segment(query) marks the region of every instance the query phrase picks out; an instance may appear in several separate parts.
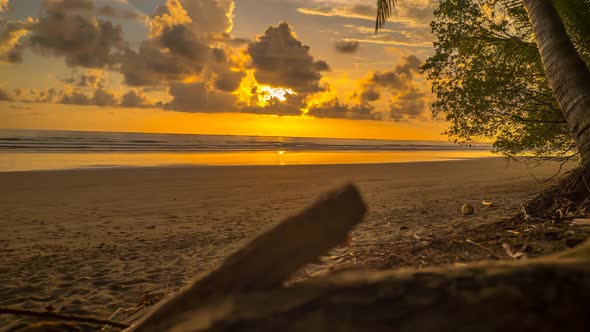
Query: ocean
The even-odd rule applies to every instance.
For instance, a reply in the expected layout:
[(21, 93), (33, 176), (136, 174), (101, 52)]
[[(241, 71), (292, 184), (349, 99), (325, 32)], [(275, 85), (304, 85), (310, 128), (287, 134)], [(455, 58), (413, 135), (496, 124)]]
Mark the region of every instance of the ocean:
[(24, 130), (0, 129), (0, 171), (50, 170), (80, 168), (165, 166), (177, 166), (200, 165), (204, 166), (227, 165), (276, 165), (321, 164), (378, 163), (445, 160), (485, 157), (492, 156), (490, 144), (479, 144), (468, 147), (441, 141), (422, 141), (289, 137), (181, 134), (102, 132), (78, 131)]

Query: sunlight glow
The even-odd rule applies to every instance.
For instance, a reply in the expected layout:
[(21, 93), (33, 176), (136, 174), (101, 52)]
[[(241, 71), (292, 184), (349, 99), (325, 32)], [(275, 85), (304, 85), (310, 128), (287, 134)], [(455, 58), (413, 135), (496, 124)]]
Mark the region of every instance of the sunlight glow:
[(258, 89), (259, 94), (258, 95), (258, 104), (263, 107), (268, 105), (273, 98), (282, 102), (286, 101), (286, 95), (297, 95), (297, 93), (289, 88), (283, 88), (279, 87), (275, 88), (267, 85), (261, 85)]

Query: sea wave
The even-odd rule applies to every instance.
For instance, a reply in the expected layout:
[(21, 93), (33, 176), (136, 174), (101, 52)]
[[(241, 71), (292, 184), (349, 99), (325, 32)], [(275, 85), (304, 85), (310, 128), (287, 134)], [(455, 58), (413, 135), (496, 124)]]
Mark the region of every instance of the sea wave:
[(489, 144), (478, 144), (471, 146), (463, 146), (441, 141), (417, 141), (319, 138), (287, 137), (250, 136), (217, 135), (132, 133), (106, 132), (29, 130), (0, 130), (0, 151), (15, 152), (164, 152), (205, 152), (256, 151), (410, 151), (491, 150)]

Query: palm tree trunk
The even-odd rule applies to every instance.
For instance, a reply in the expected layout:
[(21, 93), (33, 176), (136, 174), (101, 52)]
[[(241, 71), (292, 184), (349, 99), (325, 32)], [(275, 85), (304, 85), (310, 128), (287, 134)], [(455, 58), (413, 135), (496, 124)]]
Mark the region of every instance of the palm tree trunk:
[(564, 25), (555, 8), (552, 0), (523, 0), (535, 33), (536, 40), (550, 86), (561, 109), (565, 116), (568, 125), (574, 134), (581, 159), (584, 164), (590, 164), (590, 71), (577, 52), (566, 32)]

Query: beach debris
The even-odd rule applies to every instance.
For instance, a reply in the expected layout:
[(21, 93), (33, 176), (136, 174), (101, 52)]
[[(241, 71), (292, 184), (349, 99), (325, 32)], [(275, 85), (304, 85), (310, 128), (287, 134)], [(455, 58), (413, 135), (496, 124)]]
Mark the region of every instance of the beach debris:
[(466, 239), (465, 242), (473, 245), (480, 248), (485, 250), (489, 252), (491, 256), (495, 257), (494, 251), (493, 250), (478, 243), (470, 239)]
[(52, 304), (50, 304), (45, 307), (44, 308), (46, 311), (53, 312), (57, 310)]
[(488, 208), (494, 207), (496, 206), (493, 202), (489, 201), (483, 200), (481, 204), (483, 205), (481, 206), (484, 206)]
[(520, 259), (524, 259), (526, 258), (526, 254), (524, 252), (516, 250), (513, 246), (508, 243), (503, 243), (502, 246), (508, 256), (516, 260)]
[(150, 306), (151, 306), (159, 302), (165, 295), (165, 293), (161, 292), (145, 292), (141, 301), (141, 305)]
[(464, 204), (461, 209), (461, 212), (463, 216), (465, 216), (474, 214), (475, 210), (473, 206), (469, 204)]

